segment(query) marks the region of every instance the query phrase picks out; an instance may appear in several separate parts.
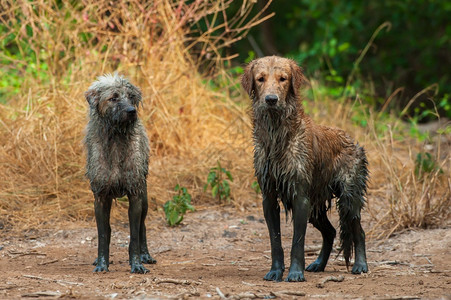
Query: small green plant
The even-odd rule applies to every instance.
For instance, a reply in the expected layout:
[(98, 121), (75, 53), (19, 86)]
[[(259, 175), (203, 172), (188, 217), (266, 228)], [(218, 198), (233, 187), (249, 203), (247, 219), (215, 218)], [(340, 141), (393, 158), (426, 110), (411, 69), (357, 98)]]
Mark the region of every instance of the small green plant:
[[(219, 160), (217, 163), (217, 167), (211, 168), (207, 178), (207, 184), (203, 187), (205, 192), (209, 184), (211, 188), (212, 195), (215, 199), (217, 197), (219, 201), (227, 200), (228, 202), (230, 199), (230, 186), (228, 180), (233, 181), (231, 173), (221, 166)], [(225, 174), (227, 178), (223, 178)]]
[(418, 153), (415, 162), (415, 173), (417, 177), (421, 177), (426, 173), (431, 173), (437, 171), (440, 173), (443, 173), (443, 170), (438, 166), (436, 161), (432, 156), (430, 153), (424, 152), (426, 153)]
[(258, 182), (257, 181), (253, 181), (255, 182), (252, 182), (251, 186), (255, 193), (256, 193), (256, 197), (261, 194), (261, 189)]
[(163, 207), (168, 225), (172, 227), (178, 225), (183, 219), (185, 213), (188, 210), (194, 211), (195, 210), (191, 203), (191, 196), (185, 187), (181, 187), (177, 184), (174, 190), (179, 193), (173, 197), (173, 200), (170, 200), (165, 203)]

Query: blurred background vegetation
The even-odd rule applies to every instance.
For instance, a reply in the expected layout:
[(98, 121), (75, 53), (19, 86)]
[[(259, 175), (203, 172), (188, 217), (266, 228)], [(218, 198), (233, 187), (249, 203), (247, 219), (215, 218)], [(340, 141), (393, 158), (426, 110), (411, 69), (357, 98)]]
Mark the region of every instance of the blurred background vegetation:
[[(451, 117), (450, 97), (451, 93), (451, 24), (449, 17), (451, 13), (451, 2), (431, 0), (383, 0), (379, 1), (298, 0), (294, 1), (274, 1), (268, 10), (275, 13), (274, 17), (252, 29), (246, 39), (234, 44), (232, 49), (240, 54), (238, 61), (244, 61), (251, 51), (251, 56), (281, 55), (293, 58), (305, 67), (306, 73), (330, 87), (336, 87), (331, 92), (338, 96), (344, 95), (344, 83), (354, 71), (352, 85), (346, 93), (350, 96), (355, 96), (357, 92), (365, 102), (380, 109), (386, 101), (397, 89), (401, 88), (386, 108), (401, 111), (416, 94), (429, 87), (428, 91), (421, 94), (409, 110), (410, 116), (417, 116), (420, 121), (427, 121), (434, 117), (426, 111), (434, 111), (433, 100), (442, 116)], [(362, 61), (356, 67), (355, 63), (372, 36), (377, 30), (377, 33)], [(261, 9), (267, 1), (259, 1), (255, 10)]]
[[(83, 132), (86, 121), (87, 105), (83, 93), (97, 76), (107, 72), (120, 71), (143, 90), (144, 106), (140, 113), (151, 141), (150, 183), (149, 198), (154, 209), (161, 214), (163, 204), (178, 194), (173, 187), (183, 188), (196, 210), (229, 203), (241, 209), (259, 205), (259, 189), (252, 171), (252, 143), (248, 96), (240, 88), (239, 80), (245, 63), (257, 57), (275, 54), (293, 58), (303, 66), (311, 84), (305, 92), (304, 107), (317, 123), (343, 128), (367, 148), (372, 176), (368, 207), (373, 229), (382, 229), (379, 237), (412, 226), (429, 227), (449, 223), (451, 200), (451, 124), (450, 82), (451, 36), (451, 2), (431, 0), (340, 1), (336, 0), (274, 0), (188, 0), (121, 1), (99, 0), (0, 0), (0, 168), (0, 228), (48, 224), (49, 220), (93, 220), (92, 197), (84, 172)], [(203, 188), (210, 178), (209, 173), (218, 164), (234, 178), (227, 185), (227, 201), (218, 200)], [(118, 206), (127, 205), (127, 201), (117, 201)], [(113, 213), (113, 218), (122, 218), (120, 213)], [(436, 124), (426, 128), (420, 123)]]

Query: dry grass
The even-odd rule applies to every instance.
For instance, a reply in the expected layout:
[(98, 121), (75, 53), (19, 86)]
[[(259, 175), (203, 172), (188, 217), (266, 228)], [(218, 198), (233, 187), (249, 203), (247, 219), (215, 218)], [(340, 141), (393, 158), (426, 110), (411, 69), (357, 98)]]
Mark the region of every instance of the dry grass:
[[(197, 208), (218, 205), (203, 189), (209, 169), (218, 161), (233, 174), (235, 181), (231, 184), (233, 203), (237, 208), (244, 208), (259, 201), (250, 186), (253, 181), (251, 128), (247, 108), (247, 97), (236, 88), (237, 79), (228, 77), (222, 63), (231, 59), (224, 48), (243, 37), (251, 27), (263, 20), (260, 15), (250, 16), (251, 2), (244, 1), (241, 9), (235, 17), (224, 21), (224, 11), (231, 1), (194, 1), (190, 4), (169, 0), (118, 2), (103, 1), (63, 2), (58, 9), (55, 1), (2, 1), (1, 19), (16, 35), (16, 43), (26, 40), (27, 44), (48, 67), (37, 71), (42, 77), (24, 73), (21, 93), (0, 107), (0, 165), (3, 171), (0, 175), (0, 223), (18, 228), (44, 226), (50, 222), (91, 219), (93, 214), (92, 195), (84, 175), (85, 156), (82, 143), (88, 108), (83, 93), (98, 75), (117, 70), (128, 77), (143, 90), (144, 108), (139, 112), (151, 140), (151, 155), (149, 183), (149, 198), (154, 209), (171, 198), (176, 184), (187, 187)], [(369, 200), (369, 211), (374, 217), (374, 236), (383, 236), (407, 226), (431, 226), (449, 220), (450, 193), (449, 180), (450, 161), (449, 146), (440, 152), (440, 142), (432, 142), (435, 156), (445, 172), (428, 174), (420, 178), (415, 177), (415, 155), (424, 145), (413, 139), (398, 140), (392, 137), (400, 130), (395, 119), (392, 128), (381, 135), (374, 130), (377, 116), (368, 115), (369, 126), (363, 129), (352, 124), (350, 118), (354, 110), (352, 104), (339, 104), (321, 96), (308, 105), (315, 121), (345, 129), (368, 149), (372, 179)], [(208, 88), (207, 79), (220, 75), (224, 87), (217, 89)], [(123, 210), (115, 209), (112, 217), (122, 218)], [(32, 28), (32, 36), (27, 36), (27, 28)]]

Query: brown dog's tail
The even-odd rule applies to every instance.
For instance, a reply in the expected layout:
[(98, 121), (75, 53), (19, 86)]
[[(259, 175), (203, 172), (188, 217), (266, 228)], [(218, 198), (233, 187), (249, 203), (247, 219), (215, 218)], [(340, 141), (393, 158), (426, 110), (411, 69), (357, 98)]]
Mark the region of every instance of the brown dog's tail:
[(340, 242), (347, 268), (349, 267), (351, 257), (352, 257), (356, 235), (360, 234), (360, 212), (364, 205), (367, 190), (368, 172), (367, 165), (368, 163), (363, 149), (357, 145), (357, 165), (355, 173), (349, 174), (352, 179), (340, 184), (337, 204), (340, 220)]

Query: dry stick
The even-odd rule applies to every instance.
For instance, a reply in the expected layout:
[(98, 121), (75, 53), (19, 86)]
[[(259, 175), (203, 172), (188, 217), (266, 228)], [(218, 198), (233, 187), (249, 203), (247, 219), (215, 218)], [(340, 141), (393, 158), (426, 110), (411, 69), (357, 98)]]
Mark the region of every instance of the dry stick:
[(305, 296), (307, 295), (303, 292), (289, 291), (279, 291), (277, 292), (270, 292), (271, 295), (277, 297), (284, 298), (284, 295), (297, 296)]
[(48, 255), (46, 253), (42, 253), (34, 251), (23, 252), (13, 251), (9, 251), (7, 252), (11, 255), (22, 256), (33, 255), (40, 256), (44, 256)]
[(333, 276), (329, 276), (325, 278), (319, 283), (316, 286), (319, 288), (324, 288), (325, 283), (329, 281), (339, 282), (343, 282), (344, 281), (344, 277), (345, 276), (341, 275), (337, 277)]
[(75, 285), (79, 286), (83, 286), (85, 284), (79, 283), (66, 281), (62, 280), (58, 280), (49, 278), (45, 278), (37, 276), (31, 275), (21, 275), (24, 277), (34, 279), (47, 281), (57, 283), (61, 285), (65, 286), (65, 284)]
[(219, 287), (216, 287), (216, 291), (222, 300), (223, 299), (227, 299), (227, 297), (225, 297), (225, 295), (220, 291)]
[(184, 285), (190, 285), (194, 284), (198, 285), (202, 284), (199, 282), (195, 282), (187, 280), (180, 280), (168, 278), (163, 278), (165, 279), (156, 279), (154, 280), (156, 284), (167, 283), (177, 284)]
[(46, 265), (54, 263), (59, 261), (58, 259), (54, 259), (54, 260), (47, 261), (39, 263), (37, 264), (40, 265)]
[(35, 298), (40, 297), (60, 297), (61, 295), (61, 293), (57, 291), (58, 292), (47, 291), (44, 291), (40, 292), (35, 292), (26, 294), (22, 294), (21, 297), (31, 297)]

